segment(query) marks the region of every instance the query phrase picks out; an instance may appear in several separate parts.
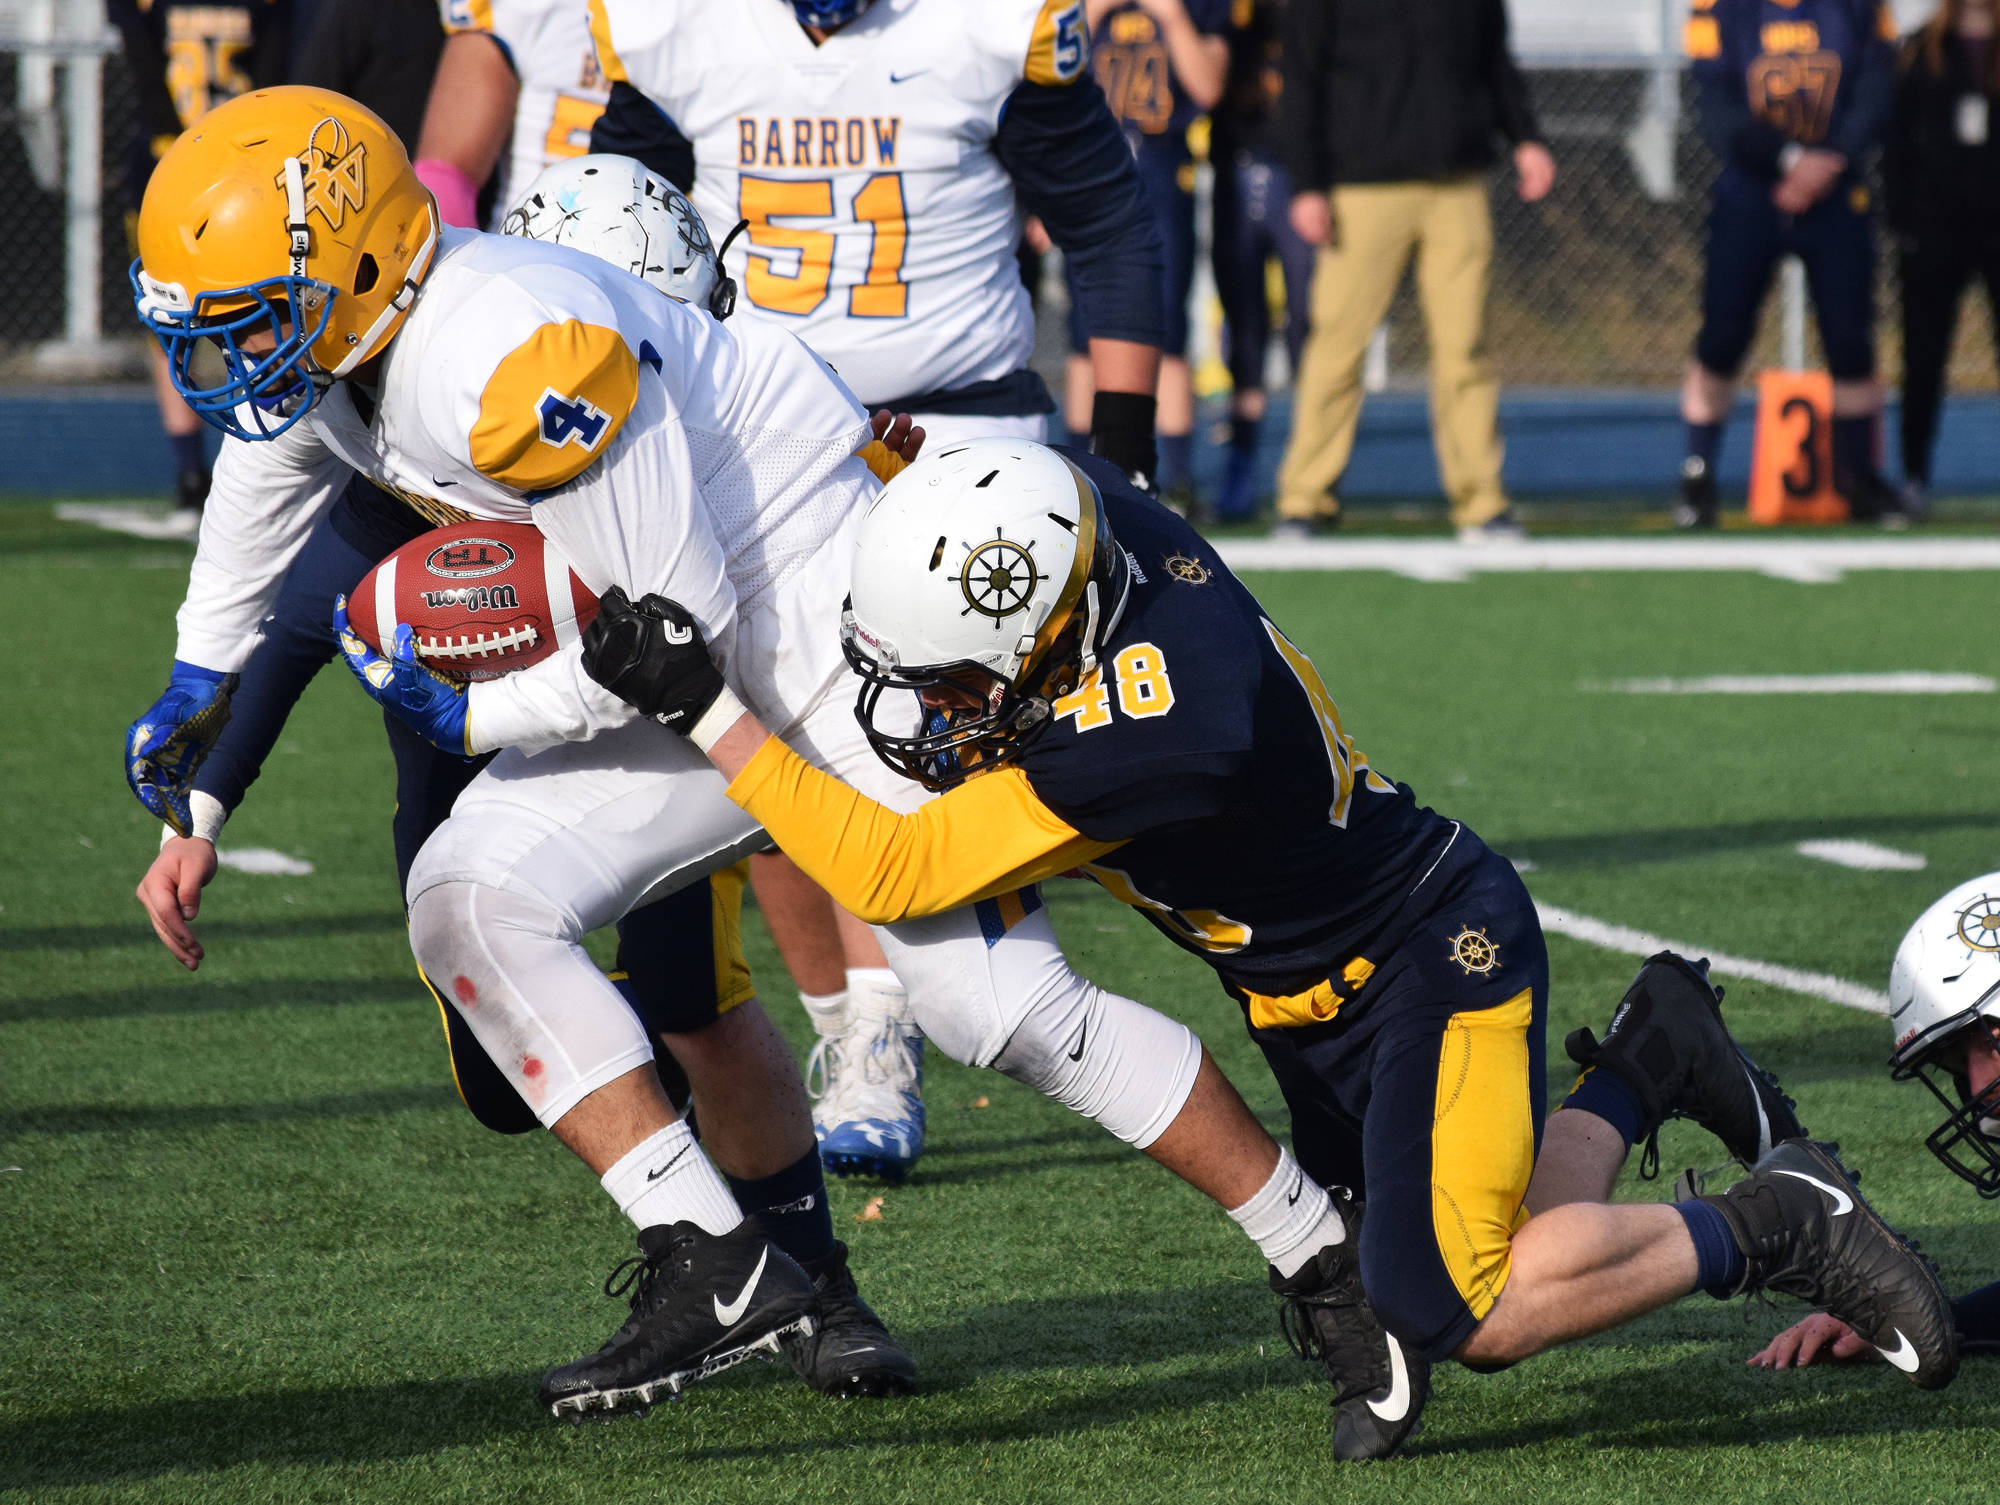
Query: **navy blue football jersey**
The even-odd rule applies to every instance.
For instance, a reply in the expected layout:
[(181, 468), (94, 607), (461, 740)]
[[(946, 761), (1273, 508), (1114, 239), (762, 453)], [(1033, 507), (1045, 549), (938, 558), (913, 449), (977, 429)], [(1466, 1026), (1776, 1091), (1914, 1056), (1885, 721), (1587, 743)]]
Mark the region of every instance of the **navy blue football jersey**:
[(1751, 116), (1785, 140), (1809, 146), (1839, 142), (1842, 116), (1853, 100), (1855, 82), (1868, 67), (1887, 68), (1898, 36), (1886, 0), (1697, 0), (1685, 30), (1685, 47), (1697, 80), (1713, 81), (1747, 103)]
[(1411, 791), (1374, 770), (1351, 740), (1317, 671), (1191, 525), (1130, 487), (1115, 468), (1076, 449), (1062, 450), (1099, 485), (1111, 531), (1133, 565), (1130, 596), (1093, 676), (1055, 704), (1051, 724), (1028, 744), (1019, 763), (1038, 799), (1086, 838), (1125, 844), (1085, 869), (1112, 893), (1141, 910), (1164, 934), (1209, 962), (1232, 988), (1267, 995), (1291, 995), (1383, 957), (1423, 912), (1426, 885), (1441, 892), (1457, 870), (1486, 850), (1469, 831), (1417, 803)]
[[(1092, 32), (1090, 49), (1092, 71), (1127, 135), (1146, 137), (1183, 133), (1201, 112), (1174, 76), (1164, 35), (1154, 18), (1136, 4), (1126, 4), (1104, 15)], [(1209, 35), (1225, 35), (1231, 27), (1231, 0), (1188, 0), (1187, 11), (1196, 31)]]

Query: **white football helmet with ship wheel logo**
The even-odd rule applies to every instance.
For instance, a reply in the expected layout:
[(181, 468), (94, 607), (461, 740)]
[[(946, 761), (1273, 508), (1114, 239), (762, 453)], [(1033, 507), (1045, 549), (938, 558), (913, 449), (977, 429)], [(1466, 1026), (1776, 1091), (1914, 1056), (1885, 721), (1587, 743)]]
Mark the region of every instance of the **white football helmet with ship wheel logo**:
[(2000, 1197), (2000, 1079), (1974, 1094), (1966, 1067), (1967, 1031), (1981, 1027), (2000, 1047), (2000, 873), (1991, 873), (1961, 884), (1932, 904), (1905, 935), (1892, 966), (1889, 990), (1895, 1045), (1890, 1064), (1895, 1079), (1920, 1078), (1945, 1107), (1947, 1116), (1925, 1143), (1947, 1166), (1989, 1198)]

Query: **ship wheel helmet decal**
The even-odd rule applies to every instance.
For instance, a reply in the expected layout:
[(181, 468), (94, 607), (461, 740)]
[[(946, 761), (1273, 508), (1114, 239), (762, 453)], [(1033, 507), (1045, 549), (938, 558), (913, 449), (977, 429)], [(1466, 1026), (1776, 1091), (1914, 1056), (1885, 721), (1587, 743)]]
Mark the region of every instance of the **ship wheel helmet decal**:
[(996, 536), (971, 548), (959, 573), (959, 583), (969, 612), (977, 613), (997, 623), (1028, 608), (1043, 577), (1032, 555), (1032, 544), (1017, 543), (996, 531)]

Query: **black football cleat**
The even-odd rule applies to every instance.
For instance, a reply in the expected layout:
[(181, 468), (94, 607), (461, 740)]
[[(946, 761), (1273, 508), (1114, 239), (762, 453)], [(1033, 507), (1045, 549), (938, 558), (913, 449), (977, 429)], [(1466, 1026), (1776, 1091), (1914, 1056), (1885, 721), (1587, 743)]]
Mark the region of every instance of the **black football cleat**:
[(1707, 979), (1707, 961), (1693, 962), (1665, 950), (1647, 959), (1619, 1004), (1601, 1043), (1587, 1027), (1568, 1035), (1566, 1051), (1579, 1066), (1610, 1068), (1636, 1092), (1646, 1118), (1636, 1139), (1648, 1142), (1641, 1169), (1657, 1164), (1657, 1128), (1665, 1119), (1688, 1118), (1717, 1135), (1730, 1155), (1749, 1167), (1781, 1141), (1804, 1136), (1806, 1132), (1774, 1076), (1760, 1068), (1730, 1036), (1721, 1015), (1722, 992)]
[(812, 1281), (792, 1259), (766, 1240), (754, 1219), (747, 1219), (729, 1235), (711, 1235), (688, 1221), (643, 1229), (638, 1236), (641, 1254), (617, 1266), (604, 1283), (607, 1296), (631, 1293), (629, 1318), (597, 1352), (551, 1370), (542, 1381), (539, 1401), (558, 1418), (578, 1418), (592, 1412), (646, 1411), (656, 1400), (677, 1398), (686, 1386), (726, 1369), (761, 1351), (776, 1355), (787, 1336), (810, 1334), (814, 1327)]
[(894, 1340), (878, 1316), (861, 1297), (848, 1265), (846, 1244), (837, 1241), (829, 1254), (801, 1265), (811, 1279), (817, 1303), (813, 1331), (784, 1337), (781, 1346), (797, 1372), (813, 1390), (840, 1398), (878, 1398), (905, 1395), (915, 1388), (916, 1366), (913, 1357)]
[(1675, 503), (1671, 512), (1672, 525), (1679, 530), (1714, 530), (1719, 523), (1719, 497), (1718, 488), (1709, 466), (1698, 457), (1690, 456), (1684, 461)]
[(1335, 1190), (1347, 1232), (1343, 1242), (1320, 1249), (1312, 1261), (1288, 1279), (1269, 1269), (1270, 1286), (1283, 1300), (1279, 1324), (1288, 1344), (1301, 1359), (1320, 1361), (1334, 1387), (1333, 1453), (1339, 1461), (1367, 1461), (1390, 1458), (1417, 1426), (1429, 1394), (1430, 1364), (1382, 1327), (1363, 1293), (1358, 1266), (1358, 1240), (1362, 1207), (1343, 1191)]
[(1746, 1259), (1745, 1275), (1731, 1295), (1773, 1291), (1799, 1297), (1845, 1323), (1878, 1349), (1885, 1360), (1923, 1389), (1942, 1389), (1955, 1377), (1961, 1352), (1951, 1303), (1931, 1263), (1867, 1204), (1832, 1146), (1801, 1138), (1784, 1141), (1755, 1165), (1750, 1175), (1722, 1194), (1698, 1198), (1721, 1211)]

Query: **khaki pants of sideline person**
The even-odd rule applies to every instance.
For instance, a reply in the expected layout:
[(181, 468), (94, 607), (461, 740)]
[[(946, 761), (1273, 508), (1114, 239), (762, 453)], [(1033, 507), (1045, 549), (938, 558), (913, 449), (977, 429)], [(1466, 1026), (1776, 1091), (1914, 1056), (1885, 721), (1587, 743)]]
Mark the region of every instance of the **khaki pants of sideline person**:
[(1418, 293), (1430, 343), (1432, 425), (1436, 454), (1453, 521), (1458, 526), (1477, 526), (1507, 509), (1501, 482), (1502, 445), (1497, 430), (1498, 382), (1482, 355), (1483, 319), (1493, 235), (1484, 177), (1474, 176), (1450, 181), (1339, 186), (1332, 192), (1336, 244), (1319, 250), (1312, 287), (1311, 324), (1296, 385), (1291, 435), (1278, 478), (1279, 516), (1303, 520), (1329, 517), (1338, 510), (1331, 493), (1349, 462), (1362, 401), (1362, 365), (1369, 339), (1386, 314), (1412, 252), (1416, 252)]

